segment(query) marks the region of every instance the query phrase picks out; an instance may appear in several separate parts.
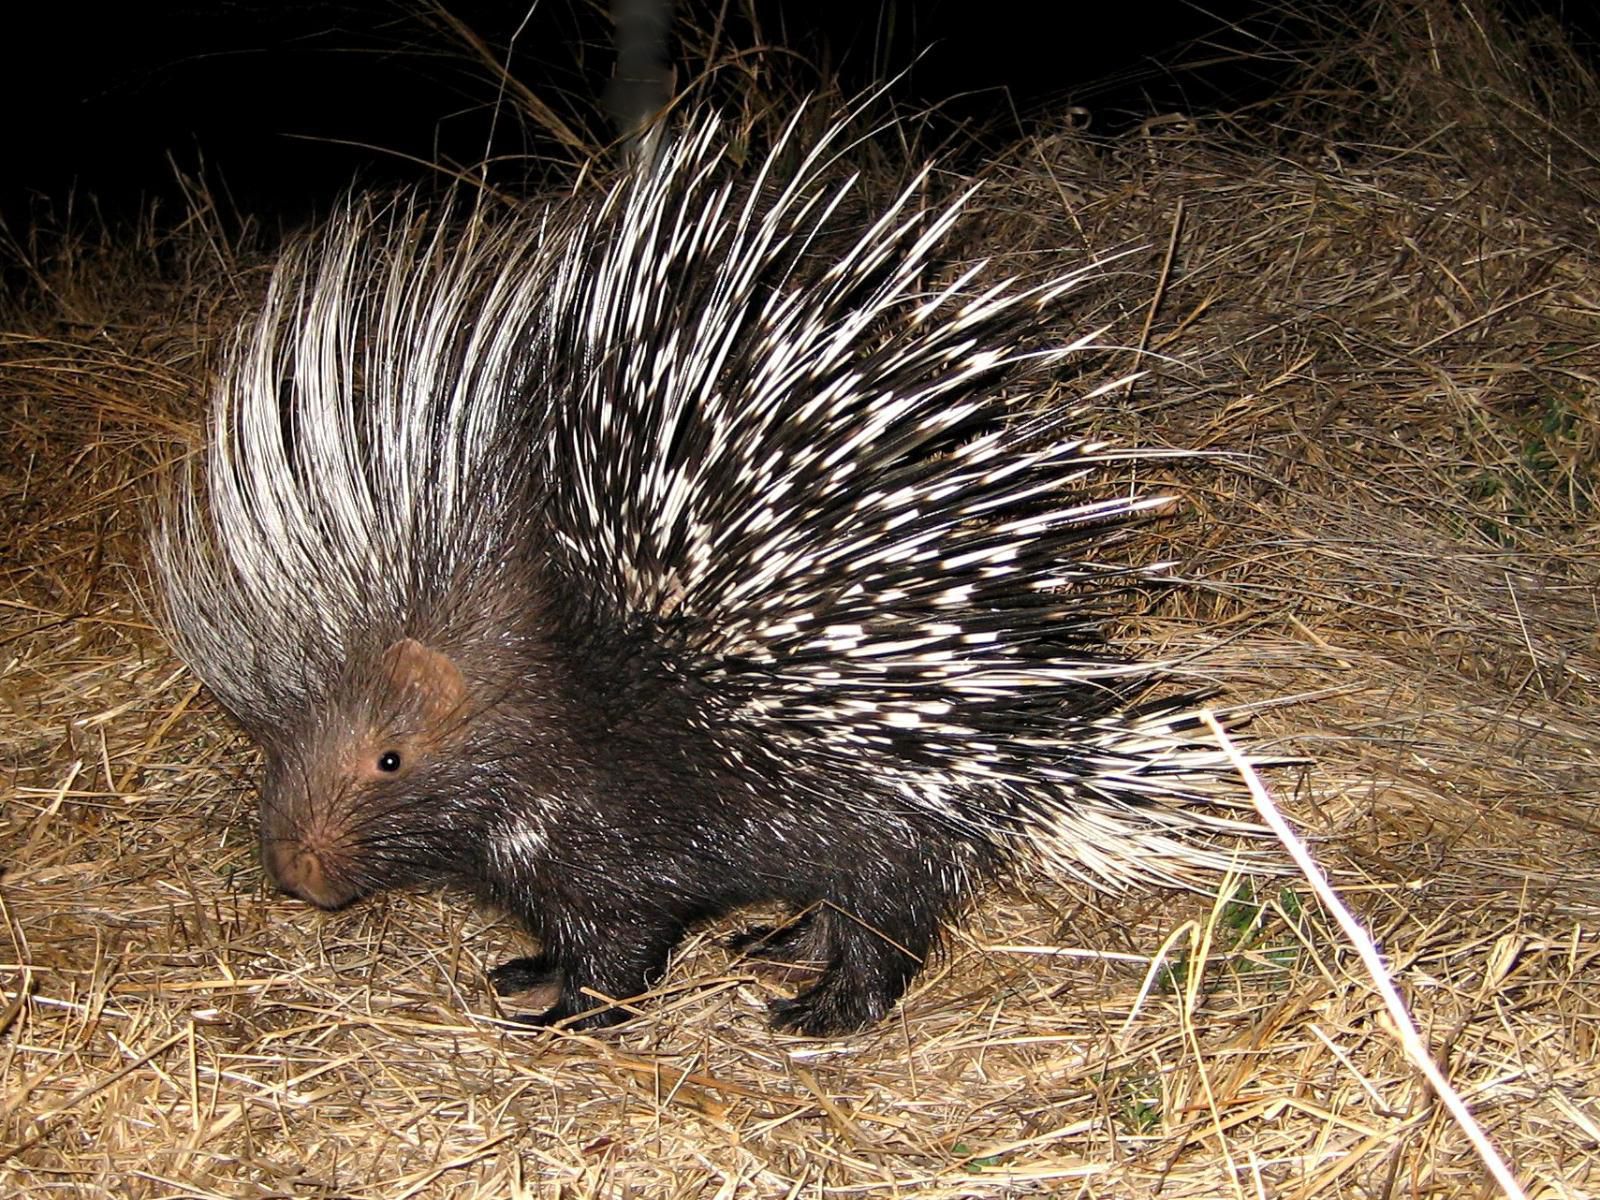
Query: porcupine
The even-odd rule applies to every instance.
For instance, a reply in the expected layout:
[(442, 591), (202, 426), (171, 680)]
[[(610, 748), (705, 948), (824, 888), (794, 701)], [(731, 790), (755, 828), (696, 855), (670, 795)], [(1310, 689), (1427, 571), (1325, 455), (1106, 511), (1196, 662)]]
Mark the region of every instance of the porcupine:
[(260, 815), (263, 865), (281, 888), (327, 909), (394, 885), (456, 883), (517, 915), (542, 948), (491, 973), (497, 989), (560, 988), (536, 1023), (610, 1024), (657, 977), (691, 924), (750, 904), (779, 901), (803, 917), (781, 952), (822, 965), (812, 987), (771, 1006), (777, 1027), (822, 1036), (868, 1026), (895, 1004), (975, 884), (1027, 858), (1105, 884), (1183, 881), (1227, 861), (1208, 836), (1238, 825), (1219, 801), (1219, 756), (1199, 740), (1186, 701), (1150, 699), (1159, 672), (1114, 653), (1101, 628), (1141, 571), (1102, 556), (1161, 500), (1092, 491), (1100, 471), (1131, 456), (1081, 437), (1083, 405), (1045, 411), (1007, 387), (1023, 360), (1055, 364), (1101, 336), (1042, 346), (1047, 319), (1093, 264), (1035, 286), (932, 282), (932, 259), (966, 199), (924, 205), (928, 169), (826, 258), (818, 250), (855, 181), (837, 171), (839, 126), (803, 151), (794, 124), (747, 173), (729, 167), (717, 121), (706, 117), (597, 200), (567, 198), (501, 217), (429, 218), (416, 203), (359, 203), (284, 254), (215, 391), (205, 478), (175, 491), (155, 532), (155, 563), (175, 646), (266, 756)]

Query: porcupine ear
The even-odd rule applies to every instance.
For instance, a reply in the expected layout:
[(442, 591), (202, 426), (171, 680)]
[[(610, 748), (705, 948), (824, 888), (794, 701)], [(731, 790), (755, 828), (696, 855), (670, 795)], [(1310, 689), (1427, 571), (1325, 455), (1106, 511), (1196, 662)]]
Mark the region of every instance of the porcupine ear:
[(413, 705), (426, 728), (435, 729), (461, 716), (468, 698), (468, 688), (464, 677), (452, 658), (413, 638), (404, 638), (390, 645), (381, 656), (380, 668), (396, 695), (405, 697)]

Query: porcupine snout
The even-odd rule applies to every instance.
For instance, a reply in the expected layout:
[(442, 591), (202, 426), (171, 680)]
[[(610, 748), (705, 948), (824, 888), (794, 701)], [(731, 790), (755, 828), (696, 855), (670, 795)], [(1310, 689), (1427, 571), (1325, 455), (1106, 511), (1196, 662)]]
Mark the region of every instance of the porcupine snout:
[(260, 794), (260, 858), (269, 879), (279, 889), (323, 909), (339, 908), (374, 889), (361, 883), (362, 795), (356, 783), (330, 767), (339, 755), (315, 738), (286, 752), (269, 753)]
[(319, 907), (329, 909), (336, 908), (354, 898), (347, 889), (338, 887), (324, 865), (324, 856), (316, 850), (292, 839), (263, 839), (262, 855), (269, 877), (279, 889)]
[(338, 833), (317, 821), (297, 821), (281, 811), (271, 812), (264, 803), (261, 828), (261, 858), (268, 876), (276, 888), (324, 909), (338, 908), (356, 898), (360, 891), (345, 871)]

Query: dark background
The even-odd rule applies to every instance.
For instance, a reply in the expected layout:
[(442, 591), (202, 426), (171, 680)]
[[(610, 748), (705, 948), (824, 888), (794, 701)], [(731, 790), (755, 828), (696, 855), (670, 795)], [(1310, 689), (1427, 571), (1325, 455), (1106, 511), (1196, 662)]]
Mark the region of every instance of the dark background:
[[(422, 178), (426, 161), (477, 162), (491, 143), (494, 87), (421, 0), (241, 0), (213, 3), (156, 1), (115, 6), (29, 5), (0, 27), (0, 112), (7, 143), (0, 157), (0, 214), (13, 238), (37, 221), (57, 226), (96, 212), (116, 224), (159, 202), (172, 221), (183, 211), (176, 170), (196, 175), (237, 211), (294, 223), (314, 213), (355, 179), (376, 186)], [(1247, 47), (1257, 34), (1293, 41), (1294, 19), (1242, 0), (1218, 0), (1207, 9), (1170, 0), (1028, 2), (1024, 0), (738, 0), (757, 15), (760, 37), (808, 61), (795, 78), (838, 77), (848, 95), (901, 70), (894, 96), (908, 106), (941, 103), (941, 122), (1003, 138), (1044, 105), (1085, 104), (1098, 131), (1110, 132), (1149, 112), (1236, 106), (1269, 93), (1278, 67), (1270, 60), (1219, 62), (1217, 30), (1234, 25), (1220, 40)], [(503, 56), (520, 24), (509, 61), (518, 79), (600, 139), (599, 98), (614, 61), (604, 7), (577, 0), (541, 0), (530, 15), (521, 4), (449, 2), (449, 10)], [(553, 149), (502, 118), (493, 143), (497, 154), (522, 157), (526, 175)], [(749, 46), (757, 34), (734, 13), (728, 37)], [(680, 17), (713, 20), (716, 7), (679, 4)]]

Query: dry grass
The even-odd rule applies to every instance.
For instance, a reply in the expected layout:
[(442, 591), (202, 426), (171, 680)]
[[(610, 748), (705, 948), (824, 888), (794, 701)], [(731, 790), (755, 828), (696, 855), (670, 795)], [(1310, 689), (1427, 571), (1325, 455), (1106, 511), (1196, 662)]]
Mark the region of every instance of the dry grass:
[[(842, 1042), (812, 1043), (768, 1031), (761, 1006), (777, 985), (706, 932), (689, 944), (639, 1020), (606, 1035), (507, 1033), (484, 986), (484, 968), (524, 945), (514, 928), (447, 895), (395, 895), (328, 916), (263, 891), (251, 830), (253, 759), (170, 655), (133, 596), (141, 576), (140, 501), (154, 469), (194, 433), (205, 366), (255, 270), (194, 230), (74, 250), (1, 328), (0, 787), (0, 962), (0, 1191), (14, 1195), (299, 1197), (1472, 1196), (1493, 1193), (1463, 1136), (1402, 1057), (1353, 951), (1299, 884), (1220, 882), (1214, 898), (1041, 885), (989, 896), (885, 1026)], [(1172, 357), (1102, 418), (1122, 439), (1215, 452), (1164, 472), (1188, 503), (1149, 550), (1181, 561), (1187, 580), (1129, 622), (1128, 638), (1260, 706), (1251, 734), (1312, 761), (1271, 781), (1378, 942), (1436, 1057), (1534, 1197), (1578, 1197), (1600, 1190), (1600, 444), (1600, 255), (1596, 254), (1600, 89), (1552, 43), (1515, 44), (1479, 9), (1395, 5), (1317, 62), (1311, 88), (1239, 122), (1159, 123), (1113, 146), (1042, 133), (999, 164), (970, 244), (1025, 272), (1132, 244), (1155, 247), (1118, 264), (1115, 338)]]

